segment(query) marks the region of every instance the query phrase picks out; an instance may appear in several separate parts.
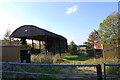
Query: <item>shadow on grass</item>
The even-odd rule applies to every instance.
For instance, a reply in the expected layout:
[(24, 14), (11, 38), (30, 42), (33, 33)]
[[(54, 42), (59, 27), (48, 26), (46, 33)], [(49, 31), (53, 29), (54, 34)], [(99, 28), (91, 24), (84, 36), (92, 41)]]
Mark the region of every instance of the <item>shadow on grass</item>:
[(65, 59), (70, 60), (83, 61), (88, 60), (90, 58), (86, 55), (88, 54), (80, 53), (77, 55), (64, 56)]

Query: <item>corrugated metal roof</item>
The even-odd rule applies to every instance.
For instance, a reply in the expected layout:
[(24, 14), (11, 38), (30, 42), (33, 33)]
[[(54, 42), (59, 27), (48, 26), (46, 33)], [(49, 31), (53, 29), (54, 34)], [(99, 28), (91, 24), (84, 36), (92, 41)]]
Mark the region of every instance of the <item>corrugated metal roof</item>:
[(41, 28), (37, 27), (33, 25), (24, 25), (20, 27), (15, 30), (11, 35), (11, 36), (16, 38), (20, 38), (24, 37), (28, 39), (42, 40), (45, 40), (47, 36), (48, 37), (55, 38), (63, 40), (65, 40), (67, 39), (62, 36), (54, 33)]

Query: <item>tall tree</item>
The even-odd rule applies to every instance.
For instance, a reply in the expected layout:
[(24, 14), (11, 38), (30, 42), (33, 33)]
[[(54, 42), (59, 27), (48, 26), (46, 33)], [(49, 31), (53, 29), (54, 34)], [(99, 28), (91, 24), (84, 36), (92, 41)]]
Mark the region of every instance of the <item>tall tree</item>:
[(77, 52), (77, 47), (75, 43), (73, 42), (75, 41), (71, 41), (69, 47), (68, 47), (70, 55), (71, 54), (76, 54)]
[(118, 35), (118, 30), (120, 29), (119, 26), (119, 22), (120, 14), (119, 16), (118, 12), (114, 12), (112, 13), (108, 16), (107, 17), (101, 24), (100, 22), (100, 26), (98, 27), (100, 27), (98, 31), (100, 35), (101, 39), (100, 40), (102, 44), (116, 44), (119, 36)]
[(99, 41), (100, 37), (98, 32), (99, 31), (95, 30), (93, 31), (89, 34), (88, 41), (83, 43), (85, 44), (90, 47), (87, 48), (92, 49), (94, 49), (94, 41)]

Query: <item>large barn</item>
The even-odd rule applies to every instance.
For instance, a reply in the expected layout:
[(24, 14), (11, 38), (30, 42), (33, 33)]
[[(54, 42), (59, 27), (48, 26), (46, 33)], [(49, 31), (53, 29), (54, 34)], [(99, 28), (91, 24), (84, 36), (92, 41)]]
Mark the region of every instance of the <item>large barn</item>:
[(54, 54), (57, 53), (61, 53), (66, 52), (67, 48), (67, 39), (66, 38), (62, 36), (46, 30), (35, 26), (33, 25), (24, 25), (20, 27), (15, 30), (11, 35), (11, 36), (15, 38), (20, 38), (23, 42), (24, 45), (24, 40), (29, 39), (33, 40), (44, 41), (45, 42), (45, 46), (46, 52), (53, 52)]

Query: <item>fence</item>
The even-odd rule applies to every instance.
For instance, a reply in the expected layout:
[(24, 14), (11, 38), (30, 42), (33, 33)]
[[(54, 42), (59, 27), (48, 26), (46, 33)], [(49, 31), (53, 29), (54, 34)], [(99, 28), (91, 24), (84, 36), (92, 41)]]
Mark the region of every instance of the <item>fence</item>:
[(120, 58), (120, 53), (119, 55), (120, 49), (120, 47), (116, 46), (119, 44), (110, 44), (108, 45), (103, 45), (103, 57), (106, 58)]
[[(98, 80), (103, 80), (103, 76), (104, 76), (104, 80), (106, 80), (106, 77), (117, 77), (118, 78), (119, 77), (120, 78), (119, 74), (118, 76), (116, 75), (106, 75), (106, 66), (120, 66), (120, 64), (104, 64), (104, 75), (102, 75), (102, 69), (100, 64), (92, 65), (82, 65), (84, 64), (78, 65), (70, 65), (66, 64), (68, 65), (62, 64), (44, 64), (30, 63), (23, 63), (9, 62), (0, 62), (0, 64), (4, 65), (3, 66), (3, 68), (4, 69), (0, 70), (0, 72), (7, 73), (13, 73), (13, 78), (15, 78), (15, 75), (18, 74), (24, 74), (28, 75), (37, 80), (41, 80), (35, 76), (33, 75), (38, 75), (53, 76), (60, 76), (75, 77), (96, 77), (97, 79)], [(53, 66), (63, 66), (70, 67), (68, 66), (74, 67), (79, 66), (83, 67), (81, 66), (86, 67), (96, 67), (97, 75), (76, 75), (62, 74), (54, 74), (40, 73), (28, 72), (20, 66), (36, 66), (34, 67), (39, 66), (50, 66), (48, 67)], [(6, 70), (10, 68), (11, 67), (12, 69), (12, 71), (8, 70)], [(16, 71), (16, 69), (19, 69), (19, 71)], [(12, 67), (10, 66), (11, 64), (12, 66)]]
[[(2, 65), (11, 65), (15, 66), (11, 69), (14, 71), (10, 71), (6, 70), (8, 69), (8, 67), (6, 68), (2, 68), (4, 69), (0, 71), (0, 72), (9, 73), (22, 74), (27, 74), (31, 76), (33, 78), (37, 80), (40, 80), (38, 79), (34, 76), (32, 75), (44, 75), (57, 76), (63, 76), (76, 77), (97, 77), (97, 80), (102, 80), (102, 74), (101, 65), (97, 64), (98, 65), (67, 65), (63, 64), (65, 65), (61, 64), (43, 64), (29, 63), (22, 63), (8, 62), (1, 62)], [(68, 67), (69, 66), (73, 67), (78, 66), (83, 66), (86, 67), (84, 66), (89, 67), (96, 67), (97, 73), (97, 75), (75, 75), (61, 74), (53, 74), (39, 73), (27, 72), (18, 65), (21, 65), (26, 66), (24, 65), (31, 66), (64, 66)], [(15, 68), (19, 69), (20, 71), (19, 72), (14, 70), (16, 69)], [(12, 77), (15, 78), (15, 76)]]
[(106, 80), (107, 77), (113, 77), (120, 78), (120, 75), (107, 75), (106, 72), (106, 67), (109, 66), (120, 66), (120, 64), (104, 64), (104, 80)]

